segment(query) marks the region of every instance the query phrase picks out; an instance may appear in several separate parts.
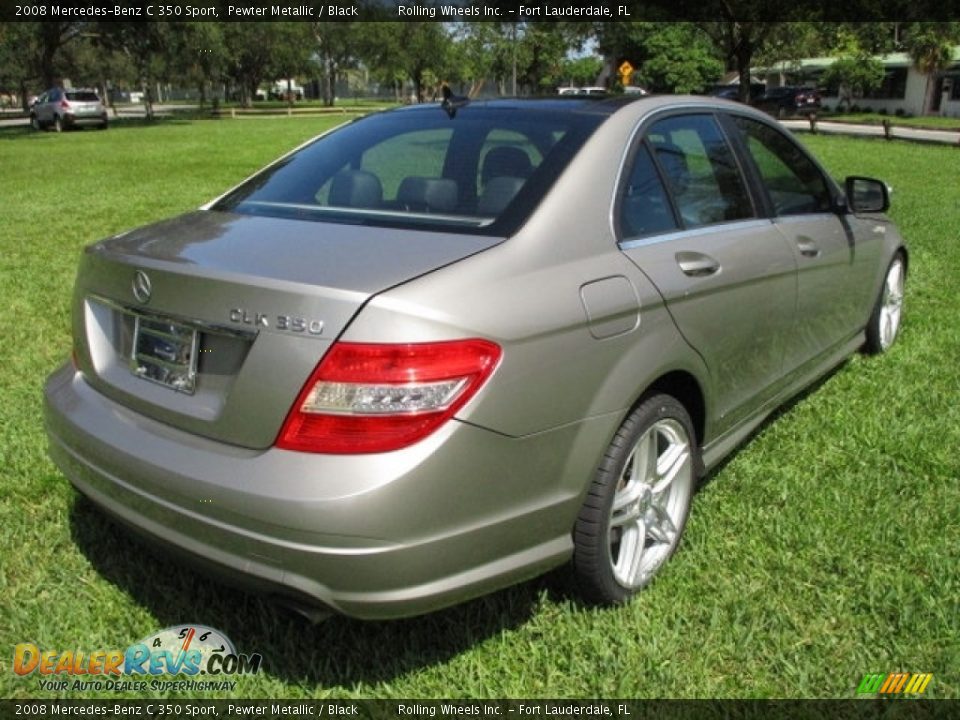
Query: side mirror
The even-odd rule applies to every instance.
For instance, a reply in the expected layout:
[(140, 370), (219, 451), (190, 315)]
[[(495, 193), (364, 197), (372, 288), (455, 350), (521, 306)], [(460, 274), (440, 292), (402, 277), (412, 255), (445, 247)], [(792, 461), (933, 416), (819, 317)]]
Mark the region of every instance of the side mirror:
[(845, 191), (848, 208), (855, 213), (883, 213), (889, 208), (889, 190), (884, 182), (872, 178), (856, 176), (848, 176), (845, 181)]

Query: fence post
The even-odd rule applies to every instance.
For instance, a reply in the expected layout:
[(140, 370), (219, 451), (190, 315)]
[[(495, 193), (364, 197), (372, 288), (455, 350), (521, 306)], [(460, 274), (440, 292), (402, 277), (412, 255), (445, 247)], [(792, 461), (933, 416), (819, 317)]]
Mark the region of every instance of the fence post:
[(885, 139), (888, 140), (893, 140), (892, 131), (892, 125), (890, 120), (885, 117), (882, 121)]

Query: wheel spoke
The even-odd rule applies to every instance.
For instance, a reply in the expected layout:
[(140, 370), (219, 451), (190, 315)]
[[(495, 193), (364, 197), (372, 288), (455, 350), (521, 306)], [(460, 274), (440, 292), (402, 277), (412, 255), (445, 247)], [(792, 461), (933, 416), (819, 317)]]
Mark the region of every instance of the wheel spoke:
[(633, 464), (631, 480), (646, 484), (652, 484), (656, 481), (658, 460), (657, 451), (657, 433), (655, 428), (650, 428), (638, 442), (633, 457)]
[(673, 543), (678, 531), (667, 509), (659, 502), (655, 502), (651, 507), (653, 517), (648, 520), (647, 525), (647, 532), (648, 536), (658, 543), (669, 545)]
[(636, 502), (642, 495), (645, 487), (645, 483), (639, 482), (628, 482), (615, 496), (612, 508), (612, 513), (617, 513), (627, 507)]
[(654, 496), (658, 497), (666, 491), (685, 466), (689, 458), (689, 450), (684, 442), (672, 442), (659, 459), (658, 466), (658, 480), (653, 489)]
[(634, 586), (639, 582), (646, 541), (646, 529), (642, 520), (626, 529), (622, 538), (616, 568), (618, 579), (627, 586)]
[(611, 528), (623, 526), (631, 522), (635, 521), (641, 516), (635, 504), (631, 503), (619, 511), (615, 511), (611, 516), (610, 523)]

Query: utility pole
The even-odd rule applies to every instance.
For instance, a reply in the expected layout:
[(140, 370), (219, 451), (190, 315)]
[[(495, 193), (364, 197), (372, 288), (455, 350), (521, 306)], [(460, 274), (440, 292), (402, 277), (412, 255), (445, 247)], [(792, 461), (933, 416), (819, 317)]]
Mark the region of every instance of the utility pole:
[(517, 55), (516, 38), (517, 26), (515, 21), (512, 25), (512, 96), (517, 97)]

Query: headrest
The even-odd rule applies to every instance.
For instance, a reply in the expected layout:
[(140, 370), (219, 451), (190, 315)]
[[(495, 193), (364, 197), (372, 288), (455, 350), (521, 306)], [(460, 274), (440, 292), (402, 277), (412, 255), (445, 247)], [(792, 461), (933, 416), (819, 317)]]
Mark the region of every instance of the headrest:
[(412, 211), (419, 212), (451, 212), (456, 209), (458, 198), (458, 187), (454, 180), (446, 178), (418, 177), (405, 177), (397, 190), (397, 201)]
[(336, 174), (332, 180), (329, 195), (329, 205), (333, 206), (363, 208), (374, 208), (382, 206), (383, 194), (381, 182), (374, 174), (361, 170), (345, 170)]
[(527, 178), (532, 174), (533, 167), (526, 152), (517, 147), (505, 146), (500, 146), (490, 150), (484, 158), (482, 167), (481, 178), (484, 185), (492, 178), (506, 176), (506, 177)]

